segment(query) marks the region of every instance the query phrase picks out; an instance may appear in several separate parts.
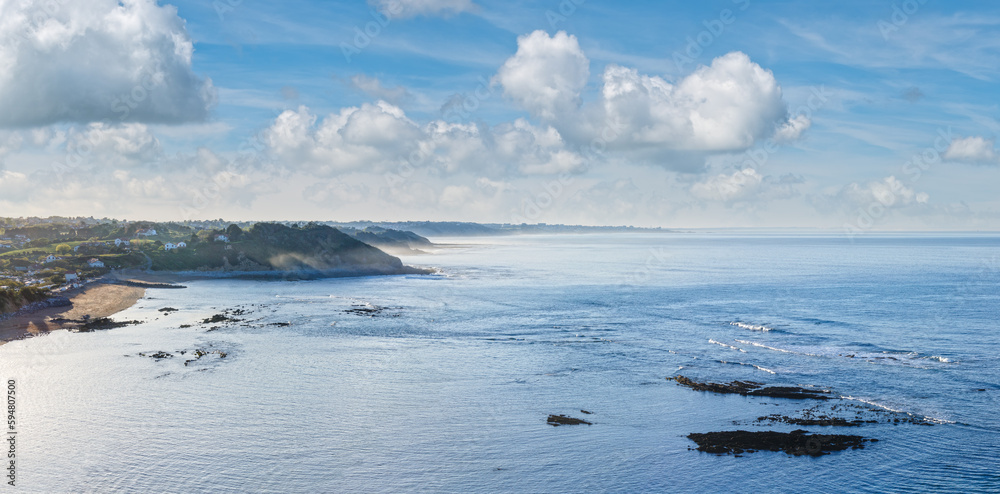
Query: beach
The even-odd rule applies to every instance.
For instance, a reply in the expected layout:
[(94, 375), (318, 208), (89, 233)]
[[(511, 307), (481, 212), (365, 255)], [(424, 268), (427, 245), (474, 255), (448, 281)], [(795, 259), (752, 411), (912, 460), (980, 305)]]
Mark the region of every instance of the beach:
[(67, 321), (62, 323), (51, 319), (80, 320), (84, 315), (89, 315), (93, 318), (108, 317), (129, 308), (145, 295), (145, 288), (112, 284), (96, 283), (86, 287), (62, 294), (71, 299), (72, 305), (63, 307), (52, 307), (21, 315), (0, 321), (0, 344), (28, 336), (35, 336), (58, 330), (74, 327), (79, 324)]

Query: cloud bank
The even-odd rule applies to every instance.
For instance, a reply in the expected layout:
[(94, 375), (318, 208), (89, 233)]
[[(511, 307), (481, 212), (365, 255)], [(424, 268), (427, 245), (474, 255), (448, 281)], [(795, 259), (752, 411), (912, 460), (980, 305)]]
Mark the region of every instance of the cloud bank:
[(173, 6), (160, 6), (151, 0), (52, 0), (47, 2), (0, 2), (0, 84), (0, 127), (31, 127), (63, 122), (86, 123), (104, 120), (150, 123), (178, 123), (204, 120), (217, 97), (211, 80), (200, 78), (192, 72), (193, 45), (182, 20)]

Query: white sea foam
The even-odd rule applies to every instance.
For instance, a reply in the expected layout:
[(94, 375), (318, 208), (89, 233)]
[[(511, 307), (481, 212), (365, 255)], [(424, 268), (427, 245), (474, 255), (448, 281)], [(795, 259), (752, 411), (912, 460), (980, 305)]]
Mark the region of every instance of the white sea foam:
[(754, 342), (746, 340), (736, 339), (737, 342), (761, 348), (767, 349), (784, 353), (792, 353), (790, 354), (801, 353), (799, 352), (794, 352), (794, 351), (777, 348)]
[(863, 403), (895, 413), (904, 414), (908, 416), (922, 419), (926, 421), (941, 424), (955, 424), (958, 422), (912, 413), (901, 409), (897, 409), (877, 402), (872, 400), (850, 396), (842, 396), (840, 398), (853, 401), (857, 401)]
[(740, 322), (731, 322), (730, 325), (753, 331), (757, 331), (768, 332), (774, 329), (770, 327), (765, 325), (757, 325)]
[(746, 351), (735, 346), (734, 346), (717, 341), (713, 339), (708, 339), (709, 343), (715, 344), (718, 345), (734, 350), (744, 353), (746, 353)]

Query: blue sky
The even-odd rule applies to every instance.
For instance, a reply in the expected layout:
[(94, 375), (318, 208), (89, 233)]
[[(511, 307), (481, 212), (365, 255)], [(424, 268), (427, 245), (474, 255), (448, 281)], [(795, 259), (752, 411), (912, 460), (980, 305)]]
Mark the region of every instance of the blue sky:
[[(1000, 204), (993, 190), (1000, 179), (996, 86), (1000, 73), (1000, 9), (990, 2), (888, 1), (803, 2), (747, 0), (700, 2), (381, 0), (347, 2), (222, 0), (173, 2), (85, 0), (40, 15), (43, 2), (0, 2), (0, 58), (15, 76), (0, 79), (0, 149), (0, 207), (6, 214), (123, 216), (160, 218), (457, 220), (641, 225), (672, 227), (814, 227), (857, 232), (904, 229), (998, 229)], [(141, 87), (136, 107), (124, 117), (113, 99)], [(621, 131), (606, 141), (608, 125)]]

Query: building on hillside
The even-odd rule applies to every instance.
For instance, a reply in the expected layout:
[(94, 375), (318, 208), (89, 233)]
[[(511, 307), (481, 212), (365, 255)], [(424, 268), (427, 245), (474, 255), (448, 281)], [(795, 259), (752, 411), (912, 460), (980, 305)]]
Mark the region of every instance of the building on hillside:
[(93, 258), (88, 261), (88, 265), (92, 268), (104, 268), (105, 264), (100, 260), (95, 258)]
[(215, 240), (217, 242), (224, 242), (228, 243), (229, 242), (229, 238), (227, 235), (219, 234), (220, 235), (216, 235)]
[(65, 278), (67, 282), (74, 281), (79, 279), (79, 275), (76, 273), (65, 273)]
[(46, 263), (50, 263), (56, 261), (61, 260), (61, 258), (51, 254), (46, 257), (44, 262)]
[(176, 250), (178, 247), (176, 244), (172, 243), (166, 243), (164, 246), (165, 250), (168, 251)]

